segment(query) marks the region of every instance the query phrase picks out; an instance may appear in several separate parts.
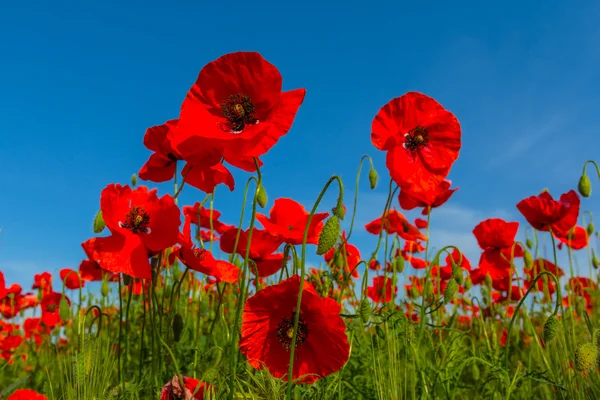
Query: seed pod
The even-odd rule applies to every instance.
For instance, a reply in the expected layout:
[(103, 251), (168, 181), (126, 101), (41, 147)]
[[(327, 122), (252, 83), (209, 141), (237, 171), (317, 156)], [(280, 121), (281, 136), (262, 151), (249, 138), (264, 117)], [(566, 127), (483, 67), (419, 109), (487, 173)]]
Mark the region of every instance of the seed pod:
[(404, 271), (405, 265), (405, 261), (403, 257), (402, 256), (398, 256), (395, 260), (395, 268), (397, 273), (403, 273)]
[(594, 233), (595, 229), (594, 223), (590, 222), (587, 227), (587, 232), (589, 237), (590, 236)]
[(528, 249), (524, 249), (523, 256), (524, 262), (524, 266), (526, 270), (530, 270), (532, 267), (533, 263), (533, 259), (531, 254)]
[(96, 215), (93, 222), (93, 229), (94, 233), (100, 233), (104, 230), (105, 226), (105, 222), (103, 218), (102, 210), (99, 210)]
[(342, 269), (344, 266), (344, 257), (341, 251), (336, 251), (334, 257), (334, 264), (337, 268), (338, 269)]
[(332, 248), (335, 244), (339, 236), (340, 230), (340, 224), (339, 219), (336, 215), (332, 215), (326, 222), (319, 237), (317, 252), (317, 255), (323, 255)]
[(378, 175), (375, 169), (373, 168), (371, 168), (369, 172), (369, 178), (370, 186), (372, 190), (376, 188), (377, 183), (378, 179)]
[(175, 342), (179, 342), (181, 338), (183, 331), (184, 325), (184, 321), (181, 315), (182, 314), (176, 313), (174, 316), (172, 324), (173, 334), (174, 340)]
[(578, 190), (581, 195), (586, 198), (590, 196), (591, 192), (591, 183), (589, 177), (584, 172), (580, 178), (579, 182), (578, 183)]
[(134, 172), (134, 174), (132, 174), (131, 179), (131, 183), (133, 188), (135, 188), (137, 184), (137, 176)]
[(546, 321), (543, 326), (542, 337), (546, 344), (550, 343), (554, 339), (555, 339), (558, 333), (559, 327), (559, 323), (558, 319), (555, 315), (551, 315)]
[(585, 343), (579, 345), (576, 350), (574, 359), (575, 369), (580, 372), (587, 371), (596, 364), (596, 360), (598, 355), (598, 350), (596, 346), (592, 343)]
[(452, 271), (452, 276), (456, 282), (460, 285), (462, 285), (464, 281), (464, 277), (462, 272), (462, 268), (459, 267), (461, 266), (455, 265), (454, 264)]
[(593, 249), (592, 250), (592, 264), (595, 269), (598, 269), (600, 265), (600, 263)]
[(455, 294), (458, 287), (456, 280), (452, 279), (450, 279), (447, 283), (446, 287), (444, 291), (444, 304), (448, 304), (451, 301)]
[(102, 296), (107, 297), (109, 294), (109, 288), (108, 281), (106, 280), (104, 280), (101, 286), (101, 292)]
[(266, 191), (263, 185), (261, 184), (258, 189), (257, 198), (257, 204), (262, 208), (263, 208), (267, 205), (268, 197)]
[(366, 324), (369, 322), (371, 315), (371, 307), (369, 302), (368, 299), (364, 298), (360, 303), (359, 308), (359, 314), (364, 324)]
[(529, 247), (530, 251), (533, 247), (533, 244), (531, 240), (532, 239), (527, 238), (526, 241), (526, 245), (528, 249)]
[(471, 289), (472, 285), (472, 281), (470, 277), (471, 276), (468, 276), (465, 282), (464, 287), (465, 291), (469, 291)]

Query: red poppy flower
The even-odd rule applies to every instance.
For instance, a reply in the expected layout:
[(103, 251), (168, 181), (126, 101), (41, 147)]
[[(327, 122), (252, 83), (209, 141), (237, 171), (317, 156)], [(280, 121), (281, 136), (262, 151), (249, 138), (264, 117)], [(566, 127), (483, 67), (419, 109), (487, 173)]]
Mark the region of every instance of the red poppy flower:
[(41, 345), (42, 339), (42, 335), (46, 335), (50, 333), (50, 328), (42, 324), (41, 318), (26, 318), (23, 324), (23, 329), (25, 333), (25, 338), (28, 339), (33, 338), (37, 345)]
[(147, 129), (144, 138), (144, 145), (150, 150), (154, 152), (140, 170), (138, 176), (143, 180), (155, 182), (164, 182), (173, 179), (176, 172), (177, 161), (182, 159), (178, 152), (173, 148), (171, 143), (167, 136), (168, 132), (177, 126), (177, 119), (167, 121), (164, 125), (154, 126)]
[[(300, 277), (296, 275), (275, 285), (264, 288), (247, 300), (242, 319), (242, 337), (240, 341), (240, 349), (254, 368), (260, 368), (264, 365), (274, 377), (287, 380), (289, 362), (297, 300), (300, 284)], [(340, 370), (349, 358), (349, 345), (345, 331), (345, 325), (340, 315), (341, 307), (334, 299), (320, 297), (309, 283), (305, 282), (303, 287), (293, 369), (293, 380), (300, 378), (300, 383), (310, 383)]]
[(100, 266), (97, 262), (90, 260), (83, 260), (80, 264), (79, 269), (79, 273), (82, 280), (87, 281), (102, 281), (104, 277), (108, 275), (108, 279), (112, 278), (112, 275), (100, 267)]
[(85, 282), (81, 279), (81, 282), (80, 279), (79, 274), (75, 271), (69, 268), (65, 268), (60, 271), (60, 277), (64, 284), (68, 289), (77, 289), (84, 286)]
[(11, 395), (6, 399), (8, 400), (48, 400), (48, 398), (47, 397), (32, 390), (26, 389), (21, 389), (17, 390)]
[[(525, 282), (525, 287), (528, 288), (532, 285), (533, 281), (538, 274), (544, 271), (547, 271), (553, 274), (558, 278), (564, 275), (564, 272), (561, 268), (549, 261), (544, 259), (536, 259), (533, 263), (532, 268), (528, 270), (524, 270), (527, 276)], [(555, 291), (555, 283), (553, 279), (549, 278), (546, 279), (542, 278), (537, 281), (537, 289), (543, 292), (544, 288), (544, 281), (547, 280), (548, 286), (549, 294), (553, 294)]]
[(445, 180), (436, 186), (429, 188), (430, 187), (425, 188), (413, 187), (411, 191), (402, 189), (398, 197), (400, 207), (405, 210), (411, 210), (415, 208), (422, 207), (422, 214), (427, 215), (429, 206), (431, 209), (439, 207), (448, 201), (452, 194), (460, 188), (450, 189), (451, 184), (451, 180)]
[(518, 222), (507, 222), (498, 218), (491, 218), (481, 222), (475, 227), (473, 231), (479, 245), (482, 249), (493, 248), (503, 249), (512, 247), (518, 230), (519, 224)]
[(173, 379), (162, 388), (160, 400), (169, 400), (177, 398), (179, 399), (194, 400), (204, 400), (206, 394), (211, 398), (213, 397), (208, 395), (212, 391), (214, 395), (215, 387), (205, 382), (201, 382), (193, 378), (182, 376), (184, 387), (182, 387), (177, 376), (174, 376)]
[(40, 305), (42, 312), (42, 321), (46, 326), (53, 327), (64, 321), (60, 318), (60, 302), (64, 298), (70, 306), (71, 303), (68, 297), (64, 296), (60, 293), (54, 292), (50, 292), (52, 293), (45, 294), (41, 301)]
[(580, 250), (588, 246), (588, 237), (586, 229), (580, 226), (575, 226), (565, 235), (561, 232), (556, 232), (555, 237), (559, 239), (561, 243), (566, 245), (573, 250)]
[[(367, 287), (367, 296), (376, 303), (388, 302), (392, 301), (392, 277), (378, 276), (373, 279), (373, 284)], [(396, 285), (394, 285), (394, 294), (396, 294), (398, 289)]]
[(411, 191), (426, 192), (434, 190), (444, 179), (448, 174), (454, 161), (458, 158), (461, 145), (461, 131), (459, 122), (453, 114), (445, 109), (434, 99), (423, 94), (415, 92), (409, 92), (402, 96), (394, 99), (381, 108), (373, 121), (371, 138), (373, 143), (378, 149), (387, 151), (386, 164), (394, 181), (403, 189)]
[(41, 274), (35, 274), (34, 277), (34, 284), (32, 285), (32, 289), (42, 289), (42, 292), (51, 292), (52, 290), (52, 275), (48, 272), (44, 272)]
[(591, 292), (595, 292), (597, 287), (595, 282), (589, 278), (585, 277), (575, 277), (569, 279), (568, 287), (570, 287), (573, 291), (575, 293), (581, 296), (587, 295)]
[(381, 268), (381, 264), (376, 260), (370, 260), (368, 265), (369, 269), (376, 271), (380, 270)]
[(191, 186), (197, 188), (206, 193), (213, 193), (217, 185), (224, 184), (232, 191), (234, 190), (235, 186), (234, 178), (230, 171), (225, 167), (223, 163), (218, 163), (212, 166), (196, 165), (189, 163), (182, 169), (182, 176), (185, 176), (185, 182)]
[(239, 273), (239, 268), (226, 261), (216, 260), (210, 251), (203, 249), (196, 248), (193, 244), (190, 235), (190, 220), (186, 218), (183, 231), (179, 236), (178, 242), (180, 246), (170, 255), (170, 263), (173, 263), (175, 256), (185, 265), (191, 269), (216, 278), (218, 281), (222, 281), (230, 283), (234, 283), (238, 281)]
[(8, 295), (8, 291), (6, 288), (5, 284), (5, 280), (4, 275), (2, 271), (0, 271), (0, 300), (1, 300)]
[[(273, 254), (283, 242), (277, 237), (272, 235), (267, 231), (253, 228), (251, 244), (249, 254), (249, 259), (253, 261), (256, 266), (257, 272), (259, 277), (266, 277), (275, 273), (281, 269), (284, 257), (283, 253)], [(221, 235), (220, 247), (222, 251), (231, 254), (234, 252), (235, 242), (238, 230), (237, 228), (233, 227)], [(242, 257), (246, 256), (248, 241), (249, 229), (241, 232), (238, 240), (236, 253)]]
[[(447, 255), (445, 259), (445, 265), (439, 267), (440, 280), (447, 281), (452, 277), (453, 265), (458, 265), (458, 267), (467, 271), (471, 271), (471, 266), (470, 262), (464, 253), (463, 253), (461, 258), (461, 252), (456, 249), (453, 249), (452, 253)], [(437, 268), (435, 272), (437, 275)]]
[(550, 229), (557, 235), (566, 236), (568, 231), (576, 224), (579, 212), (580, 202), (579, 196), (572, 190), (567, 193), (563, 194), (558, 201), (554, 200), (552, 196), (546, 190), (537, 196), (532, 196), (520, 201), (517, 205), (517, 207), (534, 229), (541, 231), (548, 231)]
[[(398, 234), (402, 239), (413, 241), (419, 240), (426, 241), (427, 237), (416, 227), (408, 222), (404, 215), (395, 209), (392, 209), (387, 212), (381, 217), (365, 225), (365, 229), (370, 233), (377, 235), (379, 235), (382, 228), (390, 234)], [(385, 221), (382, 227), (382, 221), (385, 216)]]
[(402, 250), (398, 249), (397, 248), (396, 255), (397, 256), (401, 255), (405, 260), (409, 260), (413, 254), (420, 253), (425, 251), (425, 247), (418, 241), (405, 240), (404, 247)]
[(250, 52), (238, 52), (227, 54), (208, 64), (202, 69), (195, 83), (189, 91), (182, 105), (177, 130), (170, 135), (175, 146), (186, 159), (196, 156), (196, 150), (208, 147), (223, 149), (224, 158), (258, 157), (267, 152), (291, 128), (295, 115), (305, 96), (305, 89), (282, 92), (282, 78), (278, 70), (258, 53)]
[(103, 269), (116, 273), (124, 273), (135, 278), (149, 279), (151, 275), (151, 269), (148, 259), (151, 254), (159, 252), (175, 244), (178, 238), (179, 228), (181, 223), (179, 210), (172, 197), (168, 195), (158, 198), (156, 188), (150, 191), (144, 186), (132, 191), (130, 187), (112, 184), (102, 191), (101, 202), (101, 208), (105, 222), (112, 235), (108, 237), (94, 238), (82, 244), (89, 258), (97, 262)]
[(346, 234), (345, 230), (342, 234), (342, 241), (343, 245), (340, 244), (336, 246), (338, 248), (333, 248), (326, 252), (324, 255), (325, 262), (328, 264), (333, 260), (336, 250), (343, 264), (343, 265), (346, 272), (352, 272), (352, 276), (356, 279), (359, 275), (358, 270), (354, 268), (361, 260), (361, 255), (359, 249), (355, 246), (347, 243), (346, 238)]
[(428, 222), (425, 220), (420, 218), (416, 218), (414, 222), (415, 226), (416, 226), (420, 229), (426, 229), (428, 225)]
[(212, 229), (221, 235), (233, 226), (225, 224), (219, 221), (221, 214), (218, 210), (212, 210), (202, 207), (198, 201), (192, 206), (184, 206), (182, 210), (185, 218), (190, 220), (191, 224), (197, 225), (202, 228), (211, 229), (212, 224)]
[[(279, 198), (274, 201), (274, 204), (270, 211), (270, 216), (268, 219), (264, 214), (257, 213), (256, 218), (263, 226), (267, 230), (272, 234), (277, 236), (287, 243), (294, 245), (302, 244), (305, 230), (309, 219), (310, 213), (306, 211), (302, 205), (291, 199), (285, 198)], [(308, 231), (307, 244), (317, 244), (323, 225), (323, 220), (328, 217), (329, 213), (315, 213), (312, 217)]]

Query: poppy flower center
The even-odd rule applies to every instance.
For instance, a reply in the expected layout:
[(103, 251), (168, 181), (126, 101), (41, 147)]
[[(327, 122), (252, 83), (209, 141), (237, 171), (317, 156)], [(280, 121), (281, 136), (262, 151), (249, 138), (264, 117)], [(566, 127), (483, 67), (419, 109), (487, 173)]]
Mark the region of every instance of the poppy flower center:
[(52, 312), (56, 311), (57, 307), (57, 305), (55, 304), (51, 304), (47, 306), (47, 311), (52, 313)]
[(405, 139), (404, 145), (403, 145), (405, 149), (412, 152), (422, 147), (426, 146), (429, 140), (429, 136), (427, 130), (421, 126), (417, 126), (404, 135)]
[[(277, 331), (277, 338), (281, 345), (288, 351), (291, 347), (294, 334), (294, 328), (295, 314), (296, 313), (292, 312), (291, 316), (283, 319), (282, 322), (278, 324)], [(300, 315), (297, 332), (296, 339), (295, 347), (298, 348), (304, 343), (308, 336), (308, 324), (302, 319), (302, 315)]]
[(258, 123), (258, 119), (255, 118), (255, 107), (250, 98), (250, 97), (244, 94), (239, 93), (230, 96), (221, 103), (223, 115), (227, 121), (221, 126), (223, 130), (234, 133), (241, 133), (245, 126), (249, 124), (253, 125)]
[(143, 233), (147, 233), (147, 235), (151, 231), (149, 227), (150, 217), (146, 212), (144, 208), (138, 207), (133, 207), (127, 215), (125, 222), (119, 222), (119, 227), (131, 230), (134, 234)]

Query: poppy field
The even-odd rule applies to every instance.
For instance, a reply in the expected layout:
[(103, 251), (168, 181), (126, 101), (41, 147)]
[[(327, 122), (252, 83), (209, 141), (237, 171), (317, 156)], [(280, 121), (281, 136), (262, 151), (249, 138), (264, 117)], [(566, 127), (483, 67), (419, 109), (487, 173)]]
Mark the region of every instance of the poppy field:
[[(287, 197), (269, 198), (270, 179), (261, 173), (263, 155), (277, 151), (277, 142), (294, 133), (293, 123), (305, 100), (306, 89), (283, 90), (282, 73), (258, 52), (227, 53), (204, 66), (183, 99), (179, 115), (160, 115), (165, 124), (148, 127), (142, 140), (150, 156), (126, 184), (108, 182), (101, 193), (88, 240), (80, 244), (82, 264), (9, 282), (0, 268), (0, 400), (207, 399), (541, 399), (600, 399), (600, 339), (598, 279), (598, 237), (591, 214), (583, 210), (600, 170), (594, 161), (581, 160), (582, 176), (567, 193), (537, 192), (514, 205), (527, 224), (491, 217), (472, 227), (480, 250), (479, 259), (470, 259), (452, 242), (439, 249), (430, 245), (430, 225), (436, 224), (436, 214), (458, 189), (448, 178), (462, 148), (460, 118), (428, 94), (417, 92), (400, 93), (373, 113), (369, 152), (385, 154), (385, 165), (375, 165), (369, 155), (347, 162), (356, 164), (356, 176), (349, 179), (332, 174), (308, 205)], [(379, 217), (362, 226), (355, 222), (361, 191), (379, 187), (387, 188), (387, 198), (375, 212)], [(237, 216), (221, 212), (215, 189), (221, 185), (234, 191), (233, 169), (244, 171), (248, 180), (235, 186), (244, 193)], [(376, 238), (375, 248), (358, 247), (352, 234), (361, 229)], [(182, 204), (180, 193), (191, 190), (197, 197), (196, 203)], [(170, 183), (172, 191), (160, 192), (152, 185)], [(406, 213), (419, 212), (419, 218), (408, 220)]]

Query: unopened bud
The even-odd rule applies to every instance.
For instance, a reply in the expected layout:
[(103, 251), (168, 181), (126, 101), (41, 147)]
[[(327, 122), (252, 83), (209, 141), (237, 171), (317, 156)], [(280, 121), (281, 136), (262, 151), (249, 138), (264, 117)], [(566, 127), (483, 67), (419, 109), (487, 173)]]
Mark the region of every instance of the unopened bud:
[(109, 288), (108, 281), (106, 280), (104, 280), (101, 286), (101, 292), (102, 296), (107, 297), (109, 294)]
[(359, 314), (362, 321), (365, 324), (369, 322), (371, 314), (371, 307), (369, 302), (368, 299), (364, 298), (360, 303), (359, 308)]
[(410, 290), (410, 294), (411, 298), (415, 299), (419, 297), (419, 293), (417, 288), (415, 287), (417, 286), (412, 286)]
[(575, 352), (574, 362), (576, 370), (581, 372), (588, 371), (591, 367), (595, 365), (598, 354), (598, 350), (596, 346), (592, 343), (586, 343), (578, 346)]
[(533, 243), (531, 239), (527, 238), (526, 241), (526, 245), (528, 249), (529, 247), (530, 251), (533, 247)]
[(395, 268), (397, 273), (403, 273), (404, 271), (405, 265), (405, 261), (403, 257), (402, 256), (398, 256), (395, 260)]
[(68, 302), (65, 296), (62, 296), (59, 305), (59, 314), (60, 318), (64, 321), (66, 321), (70, 319), (70, 307)]
[(131, 183), (133, 188), (135, 188), (137, 184), (137, 176), (134, 172), (134, 174), (132, 174), (131, 179)]
[(455, 281), (460, 285), (462, 285), (464, 281), (464, 277), (462, 271), (462, 270), (459, 265), (454, 265), (452, 268), (452, 276)]
[(105, 226), (105, 222), (103, 218), (102, 210), (99, 210), (96, 215), (93, 222), (93, 229), (94, 233), (100, 233), (104, 230)]
[(455, 279), (450, 279), (447, 283), (446, 287), (444, 291), (444, 304), (448, 304), (453, 298), (457, 290), (458, 286), (458, 285)]
[(262, 209), (266, 206), (268, 199), (266, 191), (263, 185), (261, 184), (258, 189), (257, 198), (257, 203)]
[(587, 227), (587, 230), (588, 236), (591, 236), (595, 230), (594, 224), (591, 222), (590, 222)]
[(369, 180), (371, 189), (375, 189), (378, 181), (378, 175), (375, 169), (373, 168), (371, 168), (369, 172)]
[(466, 280), (464, 286), (465, 291), (467, 291), (471, 289), (472, 285), (472, 281), (469, 275)]
[(533, 259), (531, 253), (526, 249), (524, 249), (523, 256), (524, 262), (524, 266), (526, 270), (530, 270), (532, 267), (533, 263)]
[(542, 337), (546, 344), (550, 343), (557, 336), (559, 327), (559, 323), (558, 319), (555, 315), (551, 315), (546, 321), (543, 326)]
[(491, 277), (490, 274), (487, 274), (485, 277), (485, 282), (488, 287), (491, 287), (493, 282)]
[(174, 341), (179, 342), (181, 338), (183, 332), (184, 324), (183, 317), (178, 313), (177, 312), (174, 316), (172, 325)]
[(323, 255), (332, 248), (335, 244), (339, 236), (340, 230), (340, 223), (338, 218), (336, 215), (332, 215), (326, 222), (319, 237), (317, 251), (317, 255)]
[(132, 280), (131, 276), (123, 273), (122, 276), (124, 285), (127, 286), (129, 286), (131, 284)]
[(593, 249), (592, 250), (592, 264), (595, 269), (598, 269), (600, 265), (600, 263)]
[(578, 190), (581, 195), (586, 198), (590, 196), (591, 192), (591, 183), (589, 178), (585, 172), (580, 178), (578, 185)]

